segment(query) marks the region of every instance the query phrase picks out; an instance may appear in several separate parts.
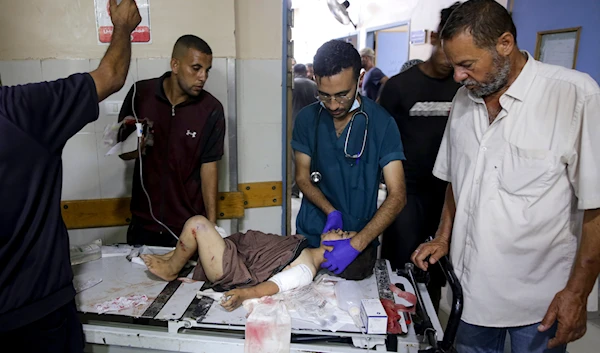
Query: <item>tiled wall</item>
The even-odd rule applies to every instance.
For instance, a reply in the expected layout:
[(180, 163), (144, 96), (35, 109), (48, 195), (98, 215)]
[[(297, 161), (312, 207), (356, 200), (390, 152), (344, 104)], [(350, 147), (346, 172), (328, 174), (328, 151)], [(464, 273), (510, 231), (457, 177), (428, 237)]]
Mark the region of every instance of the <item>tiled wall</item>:
[[(237, 95), (238, 129), (238, 159), (239, 179), (240, 183), (271, 181), (280, 181), (282, 177), (282, 141), (281, 60), (264, 60), (237, 60)], [(254, 229), (277, 234), (281, 234), (281, 217), (282, 207), (247, 209), (245, 218), (240, 224), (240, 230)]]
[[(281, 60), (237, 60), (238, 162), (239, 182), (281, 181)], [(117, 116), (108, 115), (105, 103), (110, 102), (122, 102), (127, 92), (135, 81), (159, 76), (169, 69), (169, 59), (136, 59), (131, 62), (130, 73), (122, 90), (112, 95), (100, 104), (100, 114), (97, 121), (89, 124), (67, 142), (63, 152), (64, 177), (62, 195), (62, 200), (71, 200), (126, 197), (130, 196), (134, 162), (121, 160), (118, 156), (104, 156), (109, 148), (103, 144), (103, 133), (106, 126), (117, 120)], [(100, 60), (30, 60), (26, 61), (0, 61), (0, 73), (4, 86), (51, 80), (64, 77), (77, 72), (87, 72), (96, 68)], [(281, 230), (281, 206), (247, 210), (246, 216), (239, 225), (241, 230), (256, 229), (279, 234)], [(125, 242), (126, 227), (75, 230), (69, 231), (72, 244), (81, 244), (100, 238), (106, 243)], [(227, 59), (215, 58), (206, 89), (221, 101), (227, 113)], [(228, 148), (226, 139), (225, 155), (219, 166), (219, 191), (228, 191)], [(230, 221), (219, 221), (220, 226), (230, 231)]]
[[(148, 59), (154, 57), (169, 57), (174, 40), (183, 34), (190, 33), (199, 35), (210, 43), (216, 56), (206, 88), (220, 100), (227, 111), (227, 57), (236, 57), (238, 136), (238, 157), (239, 182), (281, 181), (281, 136), (282, 120), (281, 97), (281, 0), (195, 1), (191, 10), (187, 0), (151, 2), (152, 45), (133, 45), (134, 60), (124, 89), (105, 100), (109, 102), (122, 101), (134, 81), (159, 76), (169, 68), (169, 59)], [(47, 6), (46, 11), (33, 21), (20, 21), (35, 0), (12, 2), (8, 10), (0, 13), (0, 27), (17, 34), (12, 40), (1, 42), (0, 53), (0, 60), (0, 75), (4, 85), (22, 84), (65, 77), (72, 73), (93, 70), (104, 52), (105, 46), (96, 45), (96, 33), (93, 17), (93, 6), (88, 3), (73, 7), (72, 1), (58, 0)], [(101, 103), (99, 120), (85, 127), (66, 144), (63, 155), (64, 175), (62, 199), (82, 199), (124, 197), (130, 195), (133, 162), (123, 162), (117, 156), (105, 157), (108, 148), (103, 145), (102, 138), (106, 124), (116, 121), (117, 117), (108, 115), (105, 106)], [(256, 229), (276, 233), (281, 231), (281, 207), (249, 209), (239, 226), (241, 230)], [(99, 237), (111, 242), (125, 240), (125, 227), (77, 230), (70, 232), (72, 243), (84, 243)], [(226, 142), (225, 155), (220, 166), (219, 190), (228, 191), (228, 150)], [(66, 8), (67, 18), (42, 15)], [(173, 22), (173, 18), (193, 18), (197, 20)], [(24, 60), (28, 58), (57, 58), (62, 60)], [(48, 28), (61, 35), (47, 37)], [(230, 231), (230, 221), (218, 223)], [(88, 58), (81, 60), (66, 60), (73, 58)], [(22, 34), (30, 40), (22, 40)]]
[[(50, 1), (36, 0), (7, 0), (1, 2), (2, 6), (0, 13), (0, 33), (6, 34), (0, 42), (0, 60), (22, 60), (28, 58), (89, 59), (102, 57), (106, 49), (106, 45), (98, 45), (98, 40), (95, 15), (95, 4), (100, 1), (86, 0), (54, 0)], [(133, 56), (139, 58), (169, 57), (176, 38), (185, 34), (193, 34), (198, 35), (208, 42), (217, 57), (236, 57), (235, 1), (243, 1), (249, 7), (262, 7), (264, 0), (159, 0), (149, 1), (152, 44), (133, 45)], [(267, 15), (260, 11), (258, 16)], [(106, 4), (108, 0), (100, 0)]]

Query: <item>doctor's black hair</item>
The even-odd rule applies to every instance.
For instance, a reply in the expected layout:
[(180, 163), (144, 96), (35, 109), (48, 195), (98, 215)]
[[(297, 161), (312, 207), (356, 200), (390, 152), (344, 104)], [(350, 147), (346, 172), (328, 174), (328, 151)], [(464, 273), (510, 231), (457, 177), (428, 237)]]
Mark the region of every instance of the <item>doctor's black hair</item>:
[(173, 49), (172, 58), (179, 58), (184, 55), (187, 54), (187, 50), (192, 49), (199, 51), (204, 54), (208, 55), (212, 55), (212, 50), (208, 43), (202, 39), (194, 35), (182, 35), (176, 42)]
[(483, 49), (489, 49), (495, 47), (499, 38), (507, 32), (512, 34), (516, 45), (517, 41), (517, 32), (516, 27), (509, 12), (495, 0), (470, 0), (463, 3), (452, 12), (441, 32), (440, 38), (443, 40), (450, 40), (460, 34), (466, 32), (472, 35), (475, 45)]
[(344, 69), (353, 68), (354, 77), (357, 81), (359, 79), (361, 67), (361, 59), (359, 54), (352, 44), (339, 40), (331, 40), (322, 45), (317, 51), (313, 61), (314, 75), (321, 77), (329, 77), (340, 73)]
[(358, 255), (354, 261), (350, 263), (346, 269), (338, 276), (345, 279), (350, 280), (361, 280), (366, 278), (373, 274), (373, 271), (377, 257), (377, 246), (369, 245), (365, 250)]

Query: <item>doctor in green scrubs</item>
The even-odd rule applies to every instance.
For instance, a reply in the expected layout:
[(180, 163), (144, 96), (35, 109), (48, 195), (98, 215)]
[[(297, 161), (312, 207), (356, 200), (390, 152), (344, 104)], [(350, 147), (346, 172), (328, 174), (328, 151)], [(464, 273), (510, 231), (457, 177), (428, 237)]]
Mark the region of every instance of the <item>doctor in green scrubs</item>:
[[(311, 247), (319, 247), (320, 234), (331, 229), (359, 232), (354, 238), (327, 243), (334, 248), (324, 254), (327, 260), (322, 266), (339, 274), (363, 251), (375, 251), (379, 243), (376, 239), (392, 222), (400, 212), (406, 201), (403, 165), (404, 155), (399, 131), (394, 120), (384, 109), (368, 98), (358, 95), (358, 84), (361, 65), (360, 55), (351, 44), (335, 39), (324, 44), (316, 53), (313, 64), (318, 90), (318, 102), (304, 108), (297, 116), (293, 131), (292, 146), (294, 150), (297, 183), (304, 196), (297, 219), (297, 233), (306, 236)], [(377, 199), (380, 179), (382, 172), (389, 194), (381, 207), (377, 210)]]

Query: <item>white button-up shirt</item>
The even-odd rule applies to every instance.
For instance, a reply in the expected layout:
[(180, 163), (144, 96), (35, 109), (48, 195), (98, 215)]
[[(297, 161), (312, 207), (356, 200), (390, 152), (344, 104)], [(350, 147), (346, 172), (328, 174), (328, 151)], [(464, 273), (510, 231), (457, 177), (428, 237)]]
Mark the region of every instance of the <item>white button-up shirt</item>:
[(451, 260), (464, 292), (464, 308), (462, 319), (469, 324), (492, 327), (507, 327), (533, 324), (541, 321), (555, 294), (565, 287), (573, 264), (582, 227), (583, 210), (600, 208), (600, 89), (597, 83), (586, 74), (536, 61), (527, 53), (528, 61), (516, 80), (500, 99), (502, 110), (490, 126), (485, 101), (471, 95), (464, 86), (457, 92), (433, 172), (436, 177), (452, 183), (456, 204), (456, 213), (450, 247)]

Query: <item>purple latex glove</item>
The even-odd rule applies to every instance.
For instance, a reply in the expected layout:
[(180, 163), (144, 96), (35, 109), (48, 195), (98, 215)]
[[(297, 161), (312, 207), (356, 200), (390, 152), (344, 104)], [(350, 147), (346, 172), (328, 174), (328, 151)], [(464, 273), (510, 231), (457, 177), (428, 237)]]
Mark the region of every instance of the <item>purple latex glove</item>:
[(343, 227), (342, 213), (336, 210), (328, 214), (326, 223), (322, 233), (326, 233), (330, 231), (331, 230), (343, 229)]
[(327, 261), (320, 266), (327, 269), (338, 275), (342, 273), (346, 268), (361, 252), (352, 247), (350, 242), (350, 238), (347, 239), (331, 241), (324, 241), (322, 245), (334, 247), (332, 251), (325, 251), (324, 256)]

